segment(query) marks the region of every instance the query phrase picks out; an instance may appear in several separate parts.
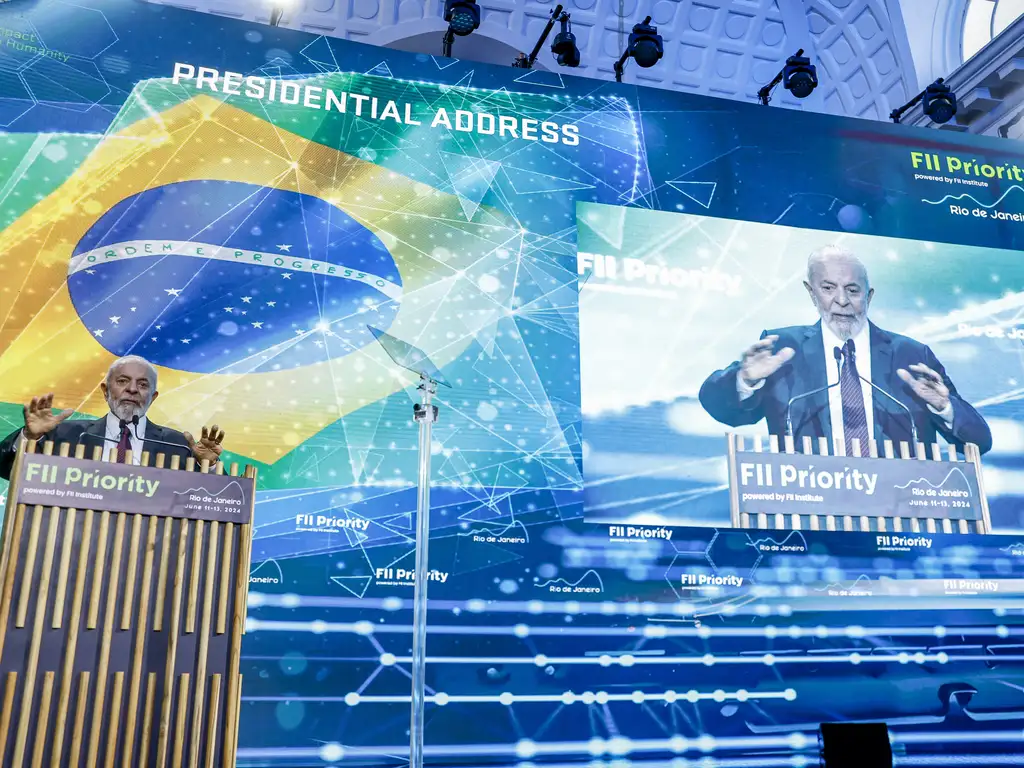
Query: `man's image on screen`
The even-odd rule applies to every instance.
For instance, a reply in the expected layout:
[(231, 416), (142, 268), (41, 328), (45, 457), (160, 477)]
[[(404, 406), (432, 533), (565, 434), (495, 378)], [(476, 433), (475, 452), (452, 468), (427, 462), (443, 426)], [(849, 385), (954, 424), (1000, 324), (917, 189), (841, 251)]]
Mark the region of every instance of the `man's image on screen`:
[[(719, 422), (736, 428), (766, 420), (770, 435), (787, 435), (787, 414), (798, 449), (804, 436), (840, 441), (850, 454), (853, 439), (858, 438), (866, 456), (866, 438), (910, 443), (913, 437), (908, 412), (873, 389), (872, 384), (904, 404), (913, 418), (919, 442), (934, 443), (939, 433), (962, 453), (965, 443), (975, 443), (983, 454), (992, 447), (991, 432), (983, 417), (960, 396), (931, 349), (918, 341), (879, 328), (868, 320), (868, 310), (874, 293), (865, 267), (853, 253), (836, 246), (825, 246), (810, 255), (804, 285), (820, 318), (816, 324), (763, 331), (760, 340), (747, 349), (738, 361), (710, 375), (701, 387), (699, 398), (706, 411)], [(790, 402), (795, 397), (831, 386), (827, 390)]]

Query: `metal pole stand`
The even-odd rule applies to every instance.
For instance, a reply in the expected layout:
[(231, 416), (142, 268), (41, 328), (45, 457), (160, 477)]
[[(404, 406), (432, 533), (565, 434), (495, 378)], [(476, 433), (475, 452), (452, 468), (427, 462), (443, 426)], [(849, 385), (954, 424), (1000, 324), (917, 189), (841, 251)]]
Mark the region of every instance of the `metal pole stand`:
[(432, 426), (437, 420), (439, 408), (431, 403), (437, 391), (437, 382), (420, 372), (420, 402), (413, 405), (414, 419), (419, 425), (418, 457), (419, 461), (415, 561), (413, 637), (412, 658), (412, 705), (410, 735), (410, 768), (423, 768), (425, 699), (427, 599), (429, 565), (428, 560), (429, 537), (431, 438)]

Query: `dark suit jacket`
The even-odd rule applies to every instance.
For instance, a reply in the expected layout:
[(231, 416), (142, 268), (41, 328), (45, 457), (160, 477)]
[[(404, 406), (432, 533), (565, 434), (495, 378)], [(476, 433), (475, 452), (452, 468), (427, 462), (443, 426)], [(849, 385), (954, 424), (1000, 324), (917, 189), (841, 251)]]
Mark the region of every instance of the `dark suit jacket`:
[[(37, 452), (41, 454), (44, 442), (51, 441), (55, 443), (55, 454), (58, 450), (60, 444), (66, 442), (72, 445), (72, 456), (79, 439), (86, 447), (86, 456), (91, 458), (94, 446), (105, 447), (105, 417), (100, 419), (65, 421), (60, 424), (50, 433), (37, 442)], [(143, 450), (150, 452), (151, 456), (161, 452), (169, 456), (165, 466), (170, 466), (169, 457), (175, 455), (180, 455), (183, 469), (185, 460), (192, 455), (184, 435), (176, 430), (157, 425), (147, 419), (145, 432), (143, 436)], [(18, 429), (0, 442), (0, 477), (9, 481), (12, 470), (21, 429)], [(155, 440), (176, 444), (180, 448), (149, 442)]]
[[(943, 367), (929, 347), (907, 337), (888, 332), (870, 323), (871, 381), (906, 405), (912, 413), (920, 442), (933, 443), (939, 433), (962, 452), (965, 443), (975, 443), (984, 454), (992, 447), (991, 432), (983, 417), (958, 394)], [(796, 326), (763, 332), (762, 337), (776, 335), (775, 351), (788, 347), (795, 351), (794, 358), (767, 379), (764, 385), (746, 400), (740, 401), (737, 389), (738, 362), (712, 374), (701, 387), (699, 398), (706, 411), (719, 422), (733, 427), (756, 424), (765, 418), (771, 435), (786, 435), (786, 410), (789, 399), (827, 385), (821, 322), (811, 326)], [(950, 392), (954, 418), (951, 431), (896, 374), (897, 370), (921, 362), (941, 375)], [(795, 402), (792, 409), (793, 430), (798, 449), (803, 436), (832, 438), (828, 393), (823, 392)], [(888, 438), (896, 443), (912, 440), (908, 416), (904, 411), (875, 391), (873, 395), (874, 437), (878, 442)]]

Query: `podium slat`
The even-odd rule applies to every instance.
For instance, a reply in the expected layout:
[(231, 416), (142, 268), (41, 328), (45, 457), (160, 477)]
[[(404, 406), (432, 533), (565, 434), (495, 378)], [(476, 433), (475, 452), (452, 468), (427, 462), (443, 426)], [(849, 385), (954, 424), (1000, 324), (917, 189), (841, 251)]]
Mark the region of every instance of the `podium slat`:
[(104, 768), (114, 768), (116, 754), (123, 694), (124, 674), (121, 670), (114, 674), (114, 681), (112, 694), (105, 755)]
[(179, 679), (179, 691), (174, 739), (173, 758), (172, 765), (176, 768), (181, 768), (184, 743), (186, 735), (187, 708), (190, 677), (189, 673), (182, 673)]
[(90, 510), (85, 513), (82, 526), (81, 545), (77, 554), (78, 560), (68, 635), (62, 667), (62, 675), (58, 703), (55, 738), (50, 768), (59, 768), (63, 750), (73, 671), (79, 633), (77, 629), (80, 625), (91, 544), (93, 522), (95, 513)]
[(44, 755), (50, 708), (54, 679), (54, 672), (50, 671), (44, 674), (43, 686), (40, 698), (40, 717), (36, 724), (36, 731), (31, 764), (33, 768), (41, 768)]
[(35, 739), (31, 764), (33, 768), (42, 768), (48, 731), (50, 710), (55, 674), (52, 670), (44, 673), (43, 685), (40, 698), (39, 718), (36, 724)]
[[(102, 568), (98, 568), (93, 575), (91, 593), (86, 628), (91, 630), (96, 629), (98, 622), (100, 599), (103, 583), (102, 576), (103, 572)], [(100, 520), (96, 556), (96, 562), (100, 564), (106, 562), (106, 552), (110, 518), (110, 513), (102, 510), (99, 514)]]
[(156, 541), (156, 533), (160, 519), (150, 517), (147, 522), (147, 529), (139, 604), (139, 612), (132, 656), (132, 667), (129, 687), (127, 719), (122, 764), (123, 768), (131, 768), (134, 747), (138, 701), (142, 678), (142, 668), (146, 637), (148, 629), (148, 618), (149, 601)]
[(88, 704), (87, 699), (90, 686), (90, 671), (82, 671), (79, 677), (79, 685), (76, 706), (76, 711), (71, 744), (69, 766), (79, 766), (80, 755), (85, 736), (85, 721)]
[(23, 628), (27, 620), (28, 603), (32, 590), (39, 539), (41, 533), (43, 506), (34, 506), (31, 516), (29, 539), (25, 557), (25, 565), (22, 574), (21, 588), (19, 594), (15, 623), (16, 628)]
[[(235, 768), (237, 759), (239, 731), (237, 717), (232, 722), (231, 732), (232, 738), (230, 748), (230, 759), (225, 761), (224, 768)], [(243, 674), (238, 674), (235, 685), (235, 695), (233, 700), (234, 704), (233, 709), (236, 713), (240, 711)]]
[[(76, 511), (73, 507), (65, 512), (64, 534), (62, 538), (62, 548), (58, 571), (51, 628), (60, 630), (63, 617), (67, 585), (70, 568), (70, 558), (74, 535)], [(70, 452), (70, 444), (66, 443), (61, 446), (59, 454), (63, 457), (67, 457)], [(84, 456), (84, 446), (78, 446)], [(76, 453), (80, 452), (76, 448)]]
[(138, 553), (141, 535), (142, 515), (132, 515), (132, 528), (128, 559), (128, 569), (125, 579), (125, 592), (123, 603), (120, 626), (120, 630), (129, 630), (131, 626), (131, 619), (133, 611), (135, 587), (136, 582)]
[[(158, 682), (157, 672), (150, 672), (147, 676), (146, 689), (141, 732), (140, 751), (137, 768), (147, 768), (151, 740), (155, 695)], [(129, 756), (126, 755), (122, 768), (132, 768)]]
[[(103, 624), (96, 677), (96, 692), (92, 707), (93, 716), (87, 754), (87, 765), (96, 766), (99, 755), (102, 725), (106, 704), (106, 691), (110, 660), (110, 648), (114, 630), (116, 609), (118, 600), (125, 524), (126, 515), (118, 512), (114, 536), (114, 542), (110, 566)], [(101, 581), (100, 574), (105, 572), (101, 565), (97, 572), (97, 581)]]
[(208, 708), (208, 720), (207, 729), (208, 739), (206, 751), (205, 768), (214, 768), (216, 755), (216, 740), (218, 717), (220, 706), (220, 697), (221, 677), (220, 673), (211, 676), (210, 687), (210, 702)]
[(193, 545), (185, 627), (185, 634), (191, 634), (195, 632), (197, 613), (201, 556), (205, 530), (204, 520), (195, 521), (195, 532), (193, 538)]
[[(174, 672), (178, 641), (185, 573), (189, 522), (181, 519), (179, 526), (177, 556), (173, 585), (173, 593), (171, 609), (171, 624), (169, 628), (167, 657), (165, 665), (163, 694), (158, 729), (157, 754), (157, 768), (167, 768), (167, 749), (170, 736), (170, 722), (174, 691)], [(174, 768), (179, 768), (177, 763)]]
[(58, 570), (51, 627), (53, 629), (61, 629), (65, 606), (67, 586), (69, 578), (71, 553), (74, 542), (74, 536), (77, 519), (77, 511), (73, 508), (69, 508), (65, 514), (64, 532), (62, 539), (62, 547)]
[(228, 521), (225, 525), (223, 540), (223, 549), (218, 601), (218, 615), (216, 631), (218, 635), (223, 634), (227, 631), (227, 620), (231, 581), (231, 575), (230, 566), (232, 562), (235, 524)]
[(0, 765), (4, 764), (9, 733), (13, 709), (18, 676), (16, 671), (9, 671), (6, 676), (2, 706), (0, 709)]
[[(161, 552), (157, 583), (156, 602), (154, 609), (154, 616), (153, 631), (158, 632), (162, 631), (168, 570), (170, 557), (170, 547), (173, 536), (173, 518), (167, 517), (164, 521), (164, 529), (162, 537)], [(157, 459), (162, 459), (163, 455), (159, 454)]]

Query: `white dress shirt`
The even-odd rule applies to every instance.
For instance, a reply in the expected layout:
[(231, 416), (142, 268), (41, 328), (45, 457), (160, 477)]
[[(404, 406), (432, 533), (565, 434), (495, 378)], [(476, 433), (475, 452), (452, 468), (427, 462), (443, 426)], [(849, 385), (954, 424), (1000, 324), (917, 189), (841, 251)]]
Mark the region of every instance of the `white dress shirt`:
[[(105, 446), (104, 455), (105, 460), (117, 460), (117, 445), (120, 440), (120, 418), (109, 412), (106, 417)], [(143, 446), (147, 422), (147, 417), (141, 416), (137, 426), (128, 423), (128, 428), (130, 435), (130, 449), (132, 453), (132, 465), (141, 465)], [(109, 455), (113, 451), (113, 456)]]
[[(871, 360), (870, 327), (866, 322), (860, 332), (853, 338), (857, 371), (861, 379), (861, 389), (864, 403), (868, 435), (874, 438), (873, 389), (868, 382), (872, 381)], [(835, 359), (834, 348), (838, 347), (842, 350), (845, 344), (825, 323), (821, 323), (824, 361), (828, 385), (836, 384), (839, 380), (840, 371)], [(832, 386), (828, 391), (831, 428), (833, 439), (845, 444), (843, 418), (841, 386)], [(751, 387), (744, 382), (742, 376), (737, 375), (737, 389), (740, 401), (746, 400), (765, 384), (764, 380)], [(947, 429), (952, 429), (953, 417), (953, 408), (951, 400), (941, 413), (929, 405), (928, 409), (943, 420)], [(862, 445), (862, 455), (866, 455), (867, 447)]]

